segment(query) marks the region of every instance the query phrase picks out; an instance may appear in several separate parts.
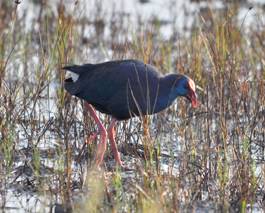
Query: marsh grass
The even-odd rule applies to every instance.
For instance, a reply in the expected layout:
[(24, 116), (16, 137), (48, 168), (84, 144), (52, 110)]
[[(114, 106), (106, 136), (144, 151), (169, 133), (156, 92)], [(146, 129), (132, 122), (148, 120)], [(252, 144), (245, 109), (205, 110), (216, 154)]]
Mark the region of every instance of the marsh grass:
[[(20, 5), (4, 1), (0, 6), (0, 135), (0, 184), (1, 207), (4, 212), (10, 207), (8, 191), (23, 194), (29, 193), (43, 195), (51, 201), (40, 202), (31, 209), (42, 212), (53, 207), (76, 212), (175, 212), (205, 210), (238, 211), (245, 212), (264, 207), (264, 143), (265, 79), (264, 64), (265, 57), (264, 46), (264, 23), (256, 13), (255, 24), (244, 29), (244, 22), (237, 23), (237, 14), (240, 7), (236, 4), (220, 11), (209, 10), (197, 18), (199, 25), (195, 25), (186, 36), (179, 34), (177, 41), (174, 34), (166, 40), (162, 35), (163, 23), (156, 19), (144, 24), (138, 21), (135, 30), (131, 31), (126, 24), (127, 17), (115, 15), (115, 8), (110, 21), (104, 17), (104, 6), (98, 3), (96, 11), (88, 18), (76, 17), (66, 13), (63, 3), (57, 4), (57, 13), (51, 10), (48, 3), (36, 3), (40, 9), (29, 30), (25, 28), (25, 17), (16, 15)], [(67, 94), (63, 88), (65, 73), (61, 69), (63, 65), (70, 63), (100, 62), (106, 59), (137, 58), (154, 65), (163, 73), (179, 71), (192, 77), (203, 90), (198, 92), (200, 107), (194, 110), (182, 99), (174, 106), (159, 114), (142, 118), (136, 118), (117, 124), (117, 139), (124, 161), (133, 169), (129, 171), (122, 171), (114, 165), (112, 153), (108, 150), (102, 171), (93, 170), (94, 155), (98, 138), (83, 146), (86, 137), (96, 131), (95, 124), (83, 108), (83, 104), (77, 99)], [(79, 13), (81, 5), (76, 3), (73, 14)], [(109, 125), (109, 119), (105, 116), (101, 116), (104, 124)], [(109, 28), (111, 37), (104, 36), (104, 31)]]

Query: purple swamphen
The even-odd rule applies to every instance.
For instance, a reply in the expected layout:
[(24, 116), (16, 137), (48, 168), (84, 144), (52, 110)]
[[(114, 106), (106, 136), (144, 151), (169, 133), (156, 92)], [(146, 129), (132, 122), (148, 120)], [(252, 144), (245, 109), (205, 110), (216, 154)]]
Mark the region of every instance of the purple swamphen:
[[(181, 74), (170, 74), (162, 76), (158, 73), (155, 67), (138, 60), (121, 60), (117, 61), (113, 61), (97, 64), (90, 64), (67, 66), (62, 69), (75, 73), (72, 77), (65, 79), (64, 85), (66, 90), (72, 95), (79, 97), (85, 101), (85, 106), (95, 121), (99, 129), (101, 140), (98, 146), (96, 158), (96, 163), (98, 166), (102, 163), (106, 147), (106, 140), (108, 136), (115, 159), (118, 164), (122, 166), (122, 164), (115, 140), (115, 131), (114, 127), (117, 120), (125, 120), (137, 116), (157, 113), (169, 107), (178, 96), (184, 96), (190, 101), (193, 107), (197, 107), (197, 97), (195, 91), (195, 85), (193, 80), (186, 76)], [(112, 119), (107, 131), (96, 114), (95, 109), (106, 114), (111, 115)]]

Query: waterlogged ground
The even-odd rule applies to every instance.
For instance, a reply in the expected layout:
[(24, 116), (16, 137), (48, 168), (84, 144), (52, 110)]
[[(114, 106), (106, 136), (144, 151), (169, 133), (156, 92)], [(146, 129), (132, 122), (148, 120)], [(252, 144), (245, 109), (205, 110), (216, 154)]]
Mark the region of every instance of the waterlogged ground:
[[(0, 2), (0, 174), (0, 203), (2, 212), (182, 212), (263, 212), (265, 196), (264, 186), (265, 182), (264, 162), (265, 122), (265, 32), (264, 1), (238, 1), (227, 3), (222, 2), (157, 0), (143, 1), (36, 1), (24, 0)], [(106, 153), (105, 162), (100, 170), (94, 168), (94, 156), (98, 138), (85, 145), (85, 138), (97, 130), (95, 124), (83, 109), (81, 101), (68, 95), (63, 88), (64, 73), (61, 68), (64, 64), (81, 63), (94, 63), (109, 60), (127, 58), (137, 58), (154, 65), (163, 73), (178, 71), (190, 75), (202, 89), (198, 91), (200, 108), (193, 110), (185, 100), (179, 99), (174, 106), (159, 114), (142, 119), (136, 118), (118, 124), (116, 137), (121, 155), (128, 169), (121, 169), (116, 167), (110, 148)], [(107, 127), (111, 120), (102, 114), (101, 119)]]

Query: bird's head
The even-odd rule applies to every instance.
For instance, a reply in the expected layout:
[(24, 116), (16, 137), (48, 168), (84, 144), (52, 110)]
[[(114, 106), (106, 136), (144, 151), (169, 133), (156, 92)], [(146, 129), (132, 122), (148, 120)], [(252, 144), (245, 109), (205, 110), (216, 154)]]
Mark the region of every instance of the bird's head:
[(181, 76), (176, 83), (176, 91), (179, 96), (182, 96), (187, 98), (191, 103), (193, 108), (196, 108), (198, 106), (198, 102), (196, 92), (195, 93), (196, 87), (194, 81), (188, 77), (184, 75), (181, 75)]

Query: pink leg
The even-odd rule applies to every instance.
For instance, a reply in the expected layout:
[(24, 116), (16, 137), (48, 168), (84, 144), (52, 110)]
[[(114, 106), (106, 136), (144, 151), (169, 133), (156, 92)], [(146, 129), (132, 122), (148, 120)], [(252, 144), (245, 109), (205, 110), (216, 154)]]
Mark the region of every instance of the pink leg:
[(105, 128), (101, 122), (94, 109), (89, 103), (85, 102), (85, 106), (87, 110), (88, 110), (95, 121), (99, 129), (100, 137), (101, 137), (101, 141), (98, 146), (97, 150), (96, 159), (96, 164), (98, 167), (102, 163), (104, 156), (104, 154), (106, 150), (106, 144), (107, 132)]
[(116, 123), (116, 119), (114, 118), (113, 118), (108, 129), (108, 135), (110, 142), (112, 151), (113, 151), (116, 162), (121, 166), (123, 166), (123, 162), (121, 161), (120, 154), (117, 148), (117, 145), (115, 141), (115, 128), (114, 128)]

